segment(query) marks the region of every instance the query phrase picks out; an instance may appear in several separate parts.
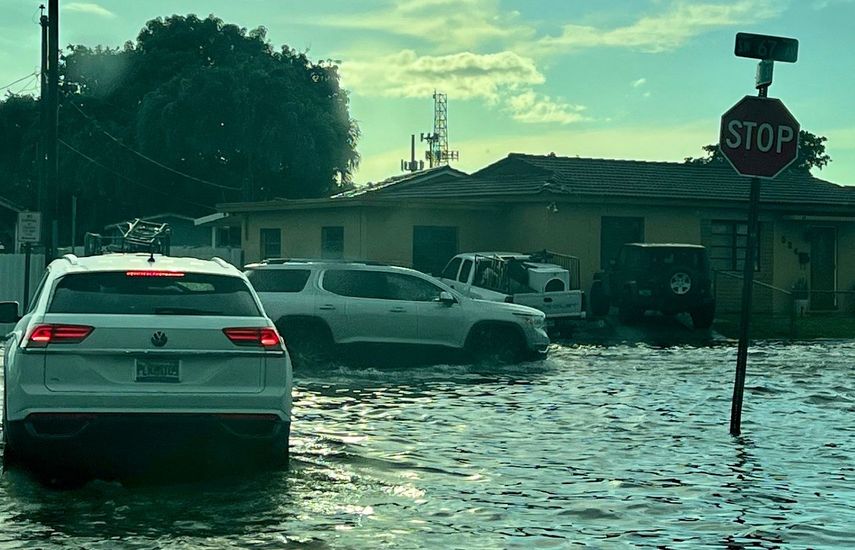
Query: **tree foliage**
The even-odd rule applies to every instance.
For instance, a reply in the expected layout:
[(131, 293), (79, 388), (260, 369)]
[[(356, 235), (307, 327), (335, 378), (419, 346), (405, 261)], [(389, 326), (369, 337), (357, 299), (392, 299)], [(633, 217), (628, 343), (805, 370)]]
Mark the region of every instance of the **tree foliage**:
[[(92, 230), (128, 217), (169, 211), (193, 215), (208, 213), (217, 202), (327, 196), (349, 182), (359, 158), (356, 148), (359, 128), (349, 115), (347, 92), (340, 87), (336, 64), (324, 61), (315, 62), (285, 45), (277, 50), (267, 41), (264, 27), (249, 31), (216, 18), (175, 15), (148, 21), (135, 40), (119, 48), (69, 46), (62, 57), (60, 71), (60, 205), (67, 205), (71, 193), (81, 199), (81, 227)], [(6, 196), (30, 207), (36, 207), (38, 104), (30, 97), (9, 97), (0, 103), (0, 170), (6, 177)]]
[[(816, 135), (804, 130), (799, 131), (799, 146), (796, 160), (787, 170), (808, 171), (812, 168), (821, 169), (831, 161), (830, 156), (825, 153), (825, 147), (826, 137)], [(717, 144), (710, 144), (702, 147), (705, 155), (701, 157), (685, 157), (685, 164), (705, 164), (727, 162)]]

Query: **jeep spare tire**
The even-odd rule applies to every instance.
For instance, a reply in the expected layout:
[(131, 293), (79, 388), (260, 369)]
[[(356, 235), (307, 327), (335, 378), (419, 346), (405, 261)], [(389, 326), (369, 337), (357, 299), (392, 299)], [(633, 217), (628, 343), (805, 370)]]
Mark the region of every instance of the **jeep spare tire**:
[(671, 293), (677, 296), (685, 296), (692, 290), (693, 278), (690, 271), (683, 269), (678, 269), (673, 271), (668, 280), (668, 287)]

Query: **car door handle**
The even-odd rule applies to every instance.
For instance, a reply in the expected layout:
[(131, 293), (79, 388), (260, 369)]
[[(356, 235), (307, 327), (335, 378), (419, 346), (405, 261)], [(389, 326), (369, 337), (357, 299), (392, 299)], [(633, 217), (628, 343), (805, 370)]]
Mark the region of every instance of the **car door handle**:
[(546, 303), (550, 303), (554, 300), (550, 297), (545, 297), (543, 301)]
[(324, 304), (326, 305), (320, 305), (318, 308), (318, 309), (323, 310), (334, 310), (336, 309), (334, 305), (328, 304)]
[(406, 311), (405, 308), (401, 307), (396, 307), (389, 310), (391, 312), (397, 313), (401, 313)]

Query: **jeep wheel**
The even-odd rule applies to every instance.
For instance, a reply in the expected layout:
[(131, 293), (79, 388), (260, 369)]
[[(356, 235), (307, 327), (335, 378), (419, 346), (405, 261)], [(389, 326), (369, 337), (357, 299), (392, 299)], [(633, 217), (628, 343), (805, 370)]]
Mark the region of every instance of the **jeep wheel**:
[(602, 281), (594, 281), (591, 288), (590, 295), (590, 312), (593, 317), (602, 317), (608, 314), (610, 306), (609, 299), (604, 290)]
[(476, 327), (470, 336), (467, 347), (475, 362), (497, 364), (503, 365), (518, 362), (524, 353), (523, 344), (519, 336), (513, 329), (502, 327)]
[(695, 329), (708, 329), (711, 327), (714, 320), (715, 310), (715, 303), (698, 307), (690, 312), (693, 323)]
[(277, 323), (277, 328), (284, 339), (293, 363), (295, 367), (322, 365), (332, 359), (332, 350), (334, 345), (330, 331), (323, 323), (303, 320), (290, 320), (283, 322)]

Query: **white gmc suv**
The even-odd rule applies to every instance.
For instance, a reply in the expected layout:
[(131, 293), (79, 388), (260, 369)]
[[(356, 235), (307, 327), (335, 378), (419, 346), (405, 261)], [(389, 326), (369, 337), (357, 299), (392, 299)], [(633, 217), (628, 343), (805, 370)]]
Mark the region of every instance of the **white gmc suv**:
[(408, 348), (452, 350), (476, 359), (506, 363), (546, 354), (550, 341), (544, 330), (545, 314), (535, 309), (518, 305), (477, 300), (464, 296), (432, 277), (411, 269), (369, 263), (328, 260), (269, 260), (245, 266), (245, 273), (255, 288), (266, 310), (283, 336), (296, 364), (326, 359), (334, 348), (358, 346)]
[(281, 338), (243, 273), (224, 261), (137, 254), (112, 254), (89, 257), (66, 256), (50, 263), (28, 311), (20, 318), (16, 302), (0, 303), (0, 323), (17, 322), (5, 339), (3, 423), (4, 459), (72, 475), (119, 475), (137, 473), (159, 465), (167, 469), (185, 457), (200, 470), (219, 461), (238, 464), (252, 457), (282, 465), (287, 463), (290, 426), (292, 375), (290, 360)]

